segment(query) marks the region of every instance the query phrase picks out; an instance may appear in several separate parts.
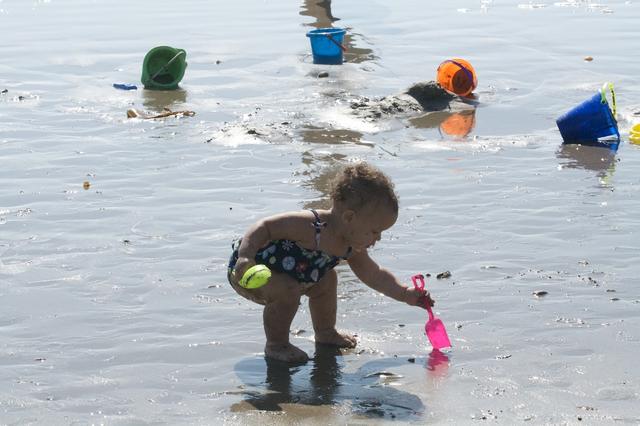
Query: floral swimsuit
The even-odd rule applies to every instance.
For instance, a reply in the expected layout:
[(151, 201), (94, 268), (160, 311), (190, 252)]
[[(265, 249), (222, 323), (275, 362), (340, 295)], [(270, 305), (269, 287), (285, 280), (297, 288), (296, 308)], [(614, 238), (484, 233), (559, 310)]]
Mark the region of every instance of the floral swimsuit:
[[(327, 226), (327, 222), (321, 222), (318, 213), (313, 209), (309, 210), (315, 215), (315, 221), (311, 224), (315, 230), (316, 250), (308, 250), (298, 245), (296, 241), (286, 240), (275, 240), (270, 242), (256, 253), (255, 260), (256, 264), (264, 264), (273, 271), (287, 274), (301, 283), (316, 283), (323, 277), (325, 273), (335, 267), (341, 261), (347, 259), (353, 249), (349, 247), (345, 256), (333, 256), (316, 249), (319, 247), (321, 230)], [(239, 241), (233, 245), (234, 250), (229, 263), (228, 272), (229, 276), (238, 259), (238, 248), (240, 244)]]

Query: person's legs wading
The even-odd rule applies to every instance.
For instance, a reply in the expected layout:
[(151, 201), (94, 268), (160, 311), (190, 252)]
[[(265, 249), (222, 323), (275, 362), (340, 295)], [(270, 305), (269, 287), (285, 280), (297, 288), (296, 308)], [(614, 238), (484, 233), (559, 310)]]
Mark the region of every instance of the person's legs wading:
[(266, 302), (263, 314), (264, 327), (266, 338), (265, 355), (270, 358), (288, 362), (303, 362), (309, 360), (306, 353), (289, 342), (290, 326), (299, 306), (301, 291), (299, 283), (287, 275), (274, 272), (268, 285), (255, 290)]
[(336, 329), (337, 301), (337, 273), (332, 269), (325, 274), (320, 281), (304, 293), (309, 297), (309, 307), (312, 319), (315, 335), (315, 341), (318, 343), (351, 348), (356, 346), (356, 340), (354, 336), (338, 333)]
[(289, 343), (289, 334), (290, 326), (298, 308), (301, 295), (301, 291), (299, 283), (288, 275), (280, 273), (273, 273), (267, 285), (256, 289), (248, 289), (241, 287), (232, 274), (233, 269), (237, 260), (237, 251), (238, 243), (234, 247), (234, 251), (229, 262), (228, 277), (231, 286), (238, 294), (247, 299), (264, 306), (263, 315), (263, 324), (266, 337), (265, 356), (272, 359), (288, 362), (303, 362), (308, 360), (308, 356), (304, 351)]

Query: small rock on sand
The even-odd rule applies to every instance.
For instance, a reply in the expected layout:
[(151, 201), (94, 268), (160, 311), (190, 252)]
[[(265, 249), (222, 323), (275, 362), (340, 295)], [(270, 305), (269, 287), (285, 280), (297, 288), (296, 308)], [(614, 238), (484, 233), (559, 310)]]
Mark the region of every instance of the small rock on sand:
[(437, 274), (436, 278), (439, 279), (443, 279), (450, 278), (451, 276), (451, 272), (449, 271), (445, 271), (438, 274)]

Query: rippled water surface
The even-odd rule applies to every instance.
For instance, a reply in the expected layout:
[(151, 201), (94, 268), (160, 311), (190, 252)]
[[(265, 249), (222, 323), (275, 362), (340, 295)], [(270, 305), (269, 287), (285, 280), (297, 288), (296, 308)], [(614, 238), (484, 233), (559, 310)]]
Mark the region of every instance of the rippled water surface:
[[(0, 424), (306, 424), (425, 423), (638, 424), (640, 329), (638, 214), (640, 210), (640, 148), (627, 142), (627, 130), (640, 119), (638, 29), (640, 2), (615, 0), (546, 2), (490, 1), (197, 1), (163, 2), (2, 0), (0, 6)], [(425, 313), (383, 297), (364, 287), (346, 267), (339, 267), (339, 327), (358, 335), (359, 347), (341, 354), (315, 347), (307, 305), (303, 304), (294, 321), (292, 341), (315, 358), (305, 366), (290, 367), (265, 362), (260, 307), (237, 296), (226, 283), (225, 270), (231, 242), (257, 218), (280, 211), (326, 205), (327, 185), (341, 164), (360, 159), (370, 161), (392, 176), (401, 201), (399, 220), (373, 252), (373, 257), (407, 282), (412, 274), (451, 271), (451, 278), (427, 281), (455, 347), (446, 354), (433, 353), (423, 333)], [(459, 116), (450, 112), (367, 121), (350, 114), (352, 100), (397, 94), (416, 81), (432, 80), (439, 62), (453, 56), (467, 58), (478, 71), (477, 108)], [(599, 148), (562, 146), (554, 118), (595, 93), (606, 80), (615, 83), (622, 144), (616, 155)], [(144, 53), (158, 44), (186, 49), (188, 68), (178, 92), (143, 91), (139, 82)], [(331, 25), (348, 29), (346, 63), (340, 66), (313, 65), (305, 32)], [(148, 114), (189, 109), (196, 116), (150, 120), (126, 118), (130, 107)], [(138, 83), (137, 91), (116, 91), (111, 83)]]

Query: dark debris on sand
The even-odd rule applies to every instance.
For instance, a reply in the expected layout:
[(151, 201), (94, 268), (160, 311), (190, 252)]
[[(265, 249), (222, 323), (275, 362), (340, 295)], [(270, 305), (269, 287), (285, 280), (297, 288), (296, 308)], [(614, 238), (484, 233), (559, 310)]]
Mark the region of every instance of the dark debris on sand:
[(439, 279), (446, 279), (451, 277), (452, 276), (451, 272), (447, 270), (447, 271), (442, 272), (438, 274), (437, 274), (436, 278)]

